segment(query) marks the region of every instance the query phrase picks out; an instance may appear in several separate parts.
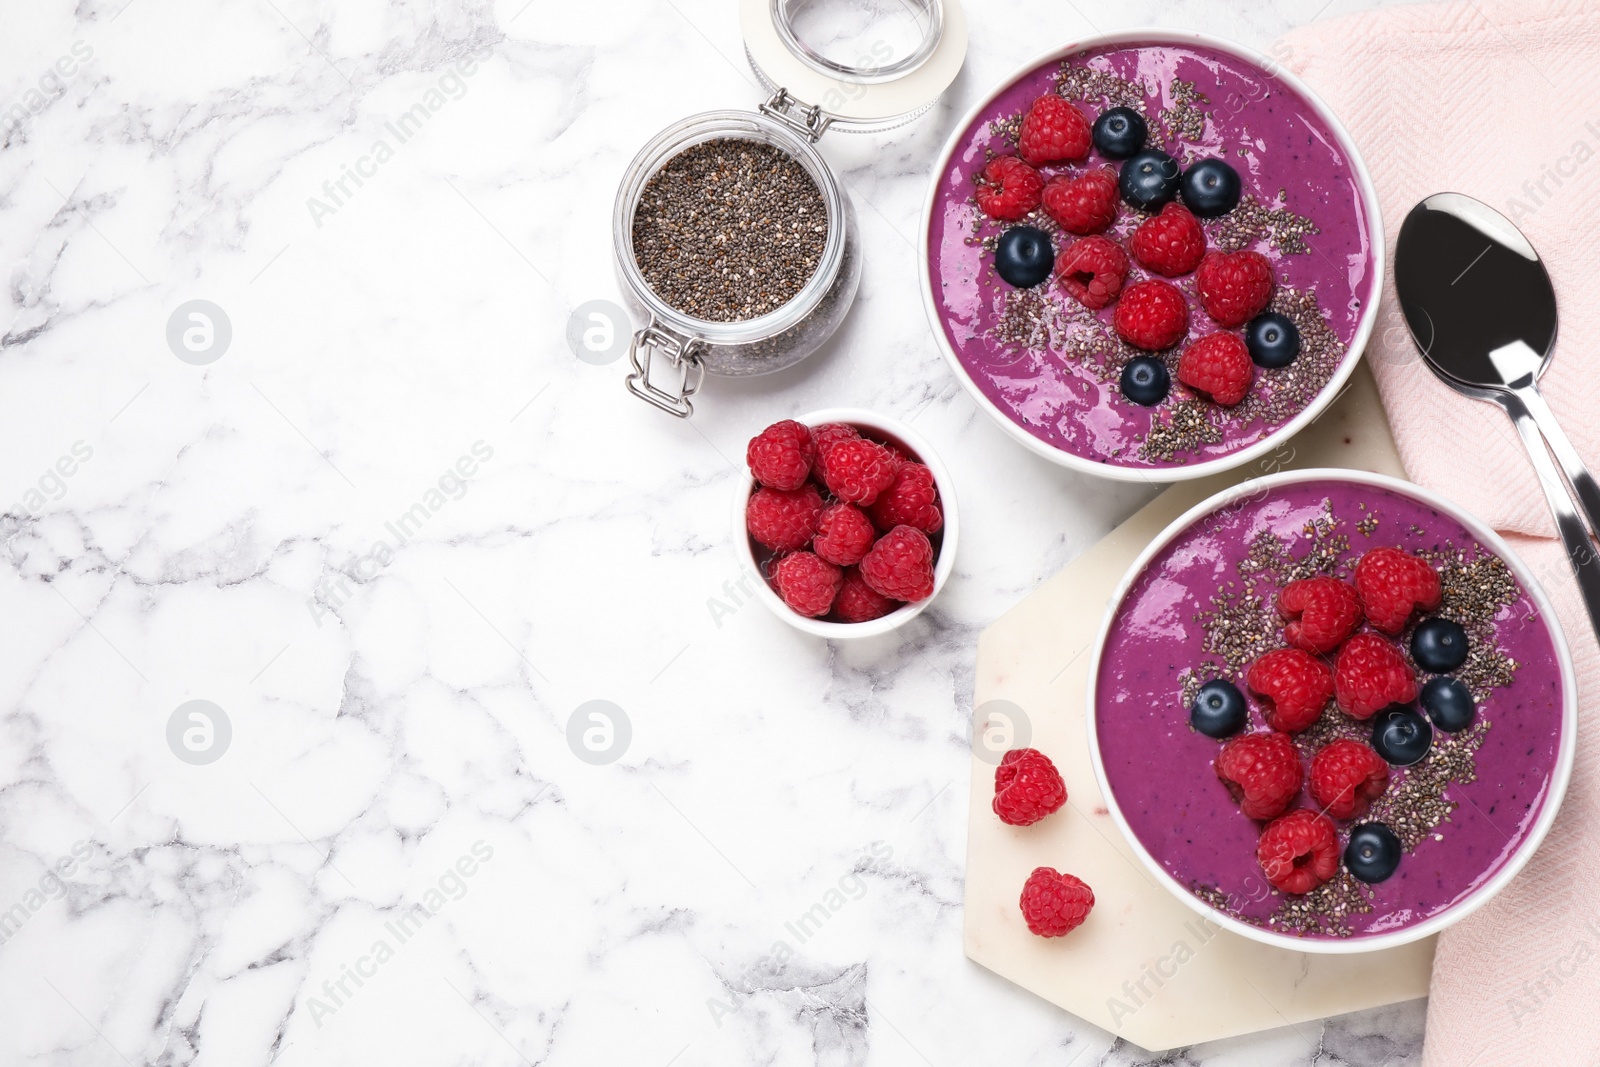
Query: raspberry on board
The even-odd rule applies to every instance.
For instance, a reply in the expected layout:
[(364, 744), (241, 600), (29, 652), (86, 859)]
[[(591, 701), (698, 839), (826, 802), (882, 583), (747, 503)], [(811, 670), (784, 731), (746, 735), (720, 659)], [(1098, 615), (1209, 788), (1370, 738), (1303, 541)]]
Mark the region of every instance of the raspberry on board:
[(814, 535), (824, 505), (821, 495), (815, 486), (808, 483), (795, 490), (781, 490), (762, 486), (752, 494), (746, 507), (746, 525), (750, 536), (760, 544), (775, 551), (784, 552), (800, 549), (809, 543)]
[(1176, 345), (1187, 333), (1189, 322), (1188, 305), (1181, 292), (1170, 283), (1157, 279), (1149, 279), (1127, 286), (1118, 302), (1113, 318), (1113, 325), (1117, 333), (1132, 346), (1149, 351), (1159, 351)]
[(1414, 673), (1400, 649), (1378, 633), (1364, 632), (1352, 636), (1340, 650), (1334, 668), (1338, 705), (1353, 718), (1365, 720), (1393, 704), (1405, 704), (1415, 699), (1418, 691)]
[(1076, 241), (1057, 259), (1056, 268), (1058, 281), (1067, 292), (1085, 306), (1093, 310), (1104, 308), (1117, 298), (1129, 268), (1127, 256), (1120, 246), (1104, 236), (1089, 236)]
[(1298, 895), (1306, 893), (1331, 879), (1337, 872), (1339, 864), (1339, 848), (1336, 828), (1328, 817), (1307, 809), (1297, 809), (1280, 817), (1266, 826), (1258, 843), (1257, 858), (1269, 882), (1282, 891)]
[(1091, 888), (1078, 877), (1041, 866), (1032, 872), (1026, 881), (1020, 897), (1019, 905), (1028, 929), (1036, 935), (1046, 937), (1063, 936), (1080, 926), (1086, 920), (1096, 901)]
[(1282, 813), (1300, 790), (1302, 783), (1302, 770), (1297, 749), (1287, 734), (1274, 731), (1248, 734), (1236, 737), (1223, 746), (1214, 763), (1215, 773), (1248, 818), (1260, 820), (1271, 819)]
[(980, 174), (980, 180), (975, 196), (980, 209), (991, 218), (1003, 221), (1012, 221), (1022, 218), (1040, 205), (1043, 180), (1036, 170), (1015, 156), (998, 156), (988, 162)]
[(1284, 638), (1290, 645), (1314, 654), (1331, 653), (1356, 630), (1363, 617), (1358, 595), (1351, 585), (1334, 577), (1323, 575), (1291, 582), (1279, 593), (1278, 610), (1287, 621)]
[(1068, 794), (1064, 781), (1052, 761), (1037, 749), (1025, 748), (1008, 751), (995, 771), (995, 794), (991, 806), (1001, 821), (1014, 826), (1030, 825), (1059, 810), (1066, 802)]
[(1286, 648), (1268, 652), (1253, 663), (1247, 674), (1247, 686), (1262, 699), (1266, 721), (1275, 729), (1292, 733), (1301, 731), (1315, 723), (1335, 693), (1333, 672), (1325, 662), (1298, 648)]
[(1065, 162), (1077, 162), (1086, 158), (1092, 143), (1092, 130), (1089, 122), (1074, 104), (1051, 92), (1036, 99), (1023, 117), (1018, 134), (1018, 150), (1023, 160), (1034, 166)]

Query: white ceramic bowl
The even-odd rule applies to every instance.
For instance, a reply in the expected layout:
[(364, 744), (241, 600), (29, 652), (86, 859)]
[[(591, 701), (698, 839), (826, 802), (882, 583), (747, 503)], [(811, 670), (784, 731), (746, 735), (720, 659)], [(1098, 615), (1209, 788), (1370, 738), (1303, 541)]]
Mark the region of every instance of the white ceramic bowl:
[[(1114, 592), (1099, 631), (1089, 669), (1087, 732), (1094, 771), (1111, 816), (1149, 874), (1190, 908), (1219, 925), (1248, 938), (1282, 948), (1309, 953), (1348, 954), (1387, 949), (1435, 934), (1477, 910), (1508, 884), (1532, 857), (1555, 820), (1571, 776), (1576, 744), (1577, 689), (1568, 647), (1557, 616), (1530, 569), (1492, 529), (1448, 500), (1411, 483), (1373, 473), (1344, 469), (1310, 469), (1286, 472), (1246, 481), (1207, 499), (1176, 519), (1141, 553)], [(1546, 624), (1560, 670), (1563, 703), (1561, 737), (1548, 793), (1532, 826), (1498, 870), (1453, 905), (1418, 924), (1386, 933), (1353, 936), (1345, 939), (1300, 937), (1274, 932), (1238, 920), (1199, 899), (1152, 856), (1130, 826), (1109, 783), (1101, 755), (1097, 730), (1097, 696), (1101, 659), (1112, 624), (1128, 592), (1150, 562), (1178, 536), (1217, 510), (1276, 487), (1321, 480), (1364, 484), (1413, 498), (1463, 526), (1482, 546), (1500, 557), (1514, 574)]]
[(732, 536), (742, 566), (752, 575), (757, 598), (783, 621), (808, 634), (833, 640), (852, 639), (881, 635), (897, 628), (919, 615), (943, 588), (954, 568), (959, 526), (956, 498), (949, 473), (926, 439), (901, 422), (866, 410), (849, 408), (829, 408), (794, 417), (796, 421), (811, 427), (837, 422), (852, 425), (874, 437), (901, 445), (931, 470), (939, 494), (943, 520), (935, 566), (933, 595), (917, 603), (906, 604), (880, 618), (859, 623), (834, 622), (802, 616), (786, 605), (768, 583), (756, 559), (755, 550), (746, 528), (746, 504), (756, 485), (747, 474), (734, 498)]
[[(1358, 362), (1373, 329), (1378, 311), (1378, 289), (1385, 272), (1385, 245), (1377, 195), (1359, 151), (1338, 119), (1302, 81), (1266, 56), (1237, 44), (1199, 32), (1146, 28), (1090, 36), (1044, 54), (1019, 67), (979, 100), (957, 123), (932, 170), (919, 233), (919, 270), (924, 305), (934, 338), (954, 374), (980, 408), (1023, 446), (1054, 463), (1094, 476), (1123, 481), (1162, 483), (1200, 478), (1248, 464), (1282, 444), (1315, 419), (1339, 395)], [(1089, 49), (1142, 44), (1188, 45), (1229, 54), (1254, 65), (1301, 96), (1324, 121), (1351, 165), (1368, 221), (1374, 287), (1343, 360), (1320, 391), (1303, 410), (1257, 442), (1228, 455), (1179, 467), (1132, 467), (1070, 453), (1036, 437), (993, 403), (973, 380), (946, 338), (941, 310), (935, 298), (931, 262), (926, 251), (942, 178), (969, 125), (1021, 77), (1043, 65)]]

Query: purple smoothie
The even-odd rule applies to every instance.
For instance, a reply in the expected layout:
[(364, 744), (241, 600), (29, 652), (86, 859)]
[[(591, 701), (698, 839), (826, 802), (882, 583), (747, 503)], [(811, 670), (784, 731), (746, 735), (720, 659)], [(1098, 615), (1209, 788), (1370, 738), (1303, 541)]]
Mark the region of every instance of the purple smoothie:
[[(960, 135), (937, 185), (928, 236), (929, 269), (944, 334), (967, 375), (1004, 416), (1055, 449), (1108, 465), (1159, 470), (1224, 458), (1261, 440), (1312, 403), (1345, 360), (1376, 287), (1370, 227), (1350, 161), (1313, 107), (1286, 84), (1239, 57), (1193, 45), (1155, 44), (1094, 49), (1042, 64), (1011, 83)], [(1148, 146), (1163, 149), (1185, 166), (1198, 158), (1223, 158), (1239, 172), (1246, 200), (1222, 219), (1201, 220), (1210, 249), (1255, 249), (1272, 261), (1277, 286), (1272, 307), (1296, 321), (1306, 346), (1288, 368), (1257, 371), (1251, 394), (1237, 409), (1219, 408), (1176, 382), (1161, 405), (1149, 409), (1126, 400), (1117, 385), (1121, 368), (1136, 351), (1123, 344), (1110, 327), (1116, 303), (1096, 313), (1080, 306), (1053, 279), (1031, 290), (1014, 290), (993, 272), (993, 243), (1011, 224), (987, 219), (973, 201), (974, 177), (993, 155), (1015, 154), (1015, 121), (1036, 98), (1053, 90), (1078, 104), (1090, 120), (1112, 105), (1133, 106), (1151, 120)], [(1173, 280), (1192, 308), (1189, 334), (1177, 349), (1162, 355), (1173, 373), (1182, 346), (1217, 329), (1193, 296), (1193, 274)], [(1123, 246), (1143, 216), (1125, 203), (1107, 236)], [(1093, 150), (1085, 163), (1040, 168), (1045, 177), (1119, 166)], [(1073, 240), (1040, 209), (1023, 221), (1051, 233), (1059, 255)], [(1152, 275), (1133, 262), (1125, 285)]]
[[(1096, 679), (1095, 723), (1106, 779), (1125, 820), (1145, 849), (1179, 883), (1236, 919), (1280, 933), (1312, 937), (1371, 936), (1412, 926), (1456, 904), (1500, 869), (1525, 838), (1549, 795), (1559, 756), (1563, 709), (1561, 670), (1551, 635), (1533, 602), (1502, 562), (1455, 519), (1400, 493), (1357, 483), (1320, 480), (1277, 487), (1209, 514), (1178, 535), (1144, 568), (1115, 612)], [(1285, 580), (1324, 572), (1349, 580), (1356, 561), (1366, 550), (1389, 544), (1425, 557), (1441, 572), (1446, 600), (1433, 615), (1455, 618), (1468, 628), (1472, 652), (1455, 675), (1468, 683), (1478, 702), (1477, 722), (1457, 735), (1435, 730), (1431, 754), (1410, 768), (1392, 767), (1388, 790), (1366, 817), (1337, 821), (1341, 853), (1352, 826), (1370, 819), (1419, 827), (1394, 876), (1368, 887), (1341, 869), (1334, 881), (1304, 897), (1281, 893), (1267, 883), (1254, 856), (1261, 825), (1241, 814), (1212, 765), (1223, 743), (1196, 732), (1188, 722), (1188, 697), (1202, 681), (1225, 676), (1248, 696), (1251, 731), (1267, 729), (1260, 705), (1243, 681), (1249, 660), (1283, 643), (1275, 596)], [(1330, 704), (1321, 721), (1295, 738), (1305, 768), (1316, 749), (1339, 735), (1368, 740), (1371, 723), (1358, 724)], [(1327, 923), (1316, 909), (1338, 907), (1348, 908), (1341, 923)], [(1303, 788), (1293, 807), (1317, 807)], [(1396, 641), (1408, 650), (1411, 626)], [(1418, 684), (1433, 677), (1418, 669)]]

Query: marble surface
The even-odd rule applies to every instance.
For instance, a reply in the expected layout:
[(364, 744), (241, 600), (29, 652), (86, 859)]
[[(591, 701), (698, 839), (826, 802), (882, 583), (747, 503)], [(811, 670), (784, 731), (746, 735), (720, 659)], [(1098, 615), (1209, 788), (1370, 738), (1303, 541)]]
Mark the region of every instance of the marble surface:
[[(1288, 26), (1350, 9), (1352, 1), (985, 3), (963, 73), (937, 110), (891, 135), (823, 141), (857, 201), (866, 261), (857, 305), (833, 344), (804, 365), (771, 378), (710, 386), (692, 424), (656, 414), (622, 392), (625, 363), (578, 360), (563, 334), (586, 302), (617, 300), (608, 236), (612, 194), (628, 158), (654, 131), (694, 110), (756, 103), (731, 2), (618, 3), (13, 0), (0, 39), (0, 238), (7, 270), (0, 367), (6, 665), (0, 734), (0, 1062), (50, 1064), (1138, 1064), (1152, 1059), (962, 957), (967, 741), (977, 632), (1156, 492), (1081, 479), (1026, 455), (975, 409), (936, 355), (916, 290), (914, 235), (930, 162), (963, 108), (1043, 47), (1098, 30), (1151, 23), (1204, 29), (1262, 47)], [(963, 544), (951, 585), (914, 625), (891, 638), (830, 647), (792, 631), (744, 594), (726, 523), (744, 440), (768, 420), (843, 403), (907, 418), (939, 448), (961, 488)], [(1419, 1002), (1189, 1049), (1161, 1061), (1212, 1065), (1415, 1064), (1424, 1016)]]

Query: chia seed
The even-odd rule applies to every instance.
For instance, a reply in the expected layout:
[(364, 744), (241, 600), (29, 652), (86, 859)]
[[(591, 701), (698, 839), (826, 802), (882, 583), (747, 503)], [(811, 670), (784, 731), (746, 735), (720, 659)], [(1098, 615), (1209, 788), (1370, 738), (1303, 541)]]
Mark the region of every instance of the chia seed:
[[(1205, 225), (1210, 246), (1227, 251), (1235, 251), (1249, 247), (1259, 242), (1265, 242), (1281, 254), (1307, 254), (1310, 250), (1305, 238), (1320, 233), (1320, 229), (1308, 218), (1294, 213), (1283, 207), (1268, 207), (1252, 194), (1246, 194), (1235, 208), (1225, 216)], [(1281, 205), (1286, 199), (1286, 192), (1280, 188), (1277, 201)]]
[(668, 160), (646, 183), (634, 216), (632, 231), (633, 254), (646, 283), (667, 305), (694, 318), (718, 322), (740, 322), (768, 314), (792, 300), (816, 272), (828, 237), (827, 206), (816, 183), (797, 160), (777, 147), (746, 139), (720, 138), (694, 145)]
[[(1205, 112), (1202, 105), (1209, 102), (1205, 95), (1199, 92), (1193, 82), (1174, 79), (1171, 86), (1173, 105), (1160, 113), (1157, 119), (1167, 132), (1168, 141), (1190, 146), (1203, 140), (1205, 127)], [(1192, 159), (1198, 157), (1198, 153), (1192, 147), (1187, 154)]]

